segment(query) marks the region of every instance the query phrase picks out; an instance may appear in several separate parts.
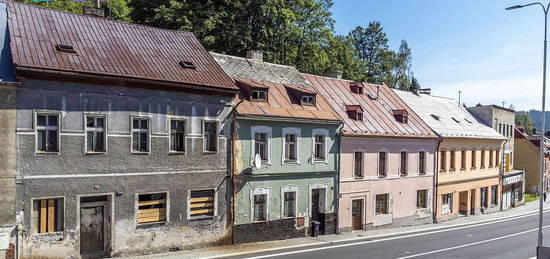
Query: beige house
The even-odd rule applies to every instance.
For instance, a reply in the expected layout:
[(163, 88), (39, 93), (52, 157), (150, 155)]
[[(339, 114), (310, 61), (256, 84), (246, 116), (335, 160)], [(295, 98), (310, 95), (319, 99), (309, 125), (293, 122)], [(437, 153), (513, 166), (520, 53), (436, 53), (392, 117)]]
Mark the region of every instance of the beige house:
[(505, 138), (493, 129), (481, 123), (464, 108), (459, 106), (454, 100), (446, 98), (433, 96), (424, 92), (408, 92), (395, 90), (398, 94), (442, 139), (438, 149), (437, 168), (435, 192), (435, 201), (434, 212), (437, 221), (452, 219), (462, 215), (467, 216), (472, 214), (485, 213), (500, 210), (501, 192), (499, 170), (501, 162), (501, 148)]
[[(515, 158), (515, 164), (516, 168), (525, 169), (525, 192), (530, 193), (537, 193), (539, 184), (540, 168), (540, 151), (539, 140), (540, 136), (529, 135), (525, 133), (524, 129), (518, 126), (515, 130), (515, 144), (514, 148)], [(546, 147), (545, 164), (546, 162), (545, 171), (545, 190), (548, 192), (550, 184), (549, 182), (550, 176), (550, 155), (548, 149), (550, 145), (548, 138), (546, 138)]]

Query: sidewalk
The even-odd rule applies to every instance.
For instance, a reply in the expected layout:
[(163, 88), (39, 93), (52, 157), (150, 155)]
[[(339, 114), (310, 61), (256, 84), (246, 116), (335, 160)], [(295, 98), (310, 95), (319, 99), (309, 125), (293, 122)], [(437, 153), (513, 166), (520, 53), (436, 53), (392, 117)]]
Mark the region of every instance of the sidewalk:
[[(129, 259), (178, 258), (178, 259), (193, 258), (215, 258), (235, 256), (250, 253), (273, 251), (281, 249), (295, 248), (334, 243), (344, 242), (362, 239), (377, 239), (390, 236), (401, 235), (462, 226), (481, 223), (494, 220), (507, 218), (537, 212), (539, 204), (537, 200), (518, 207), (509, 209), (505, 211), (460, 218), (445, 222), (420, 225), (391, 228), (386, 228), (362, 231), (357, 231), (336, 235), (325, 235), (314, 238), (309, 237), (272, 241), (214, 247), (192, 250), (185, 250), (159, 254), (125, 257)], [(545, 202), (544, 210), (550, 210), (549, 202)]]

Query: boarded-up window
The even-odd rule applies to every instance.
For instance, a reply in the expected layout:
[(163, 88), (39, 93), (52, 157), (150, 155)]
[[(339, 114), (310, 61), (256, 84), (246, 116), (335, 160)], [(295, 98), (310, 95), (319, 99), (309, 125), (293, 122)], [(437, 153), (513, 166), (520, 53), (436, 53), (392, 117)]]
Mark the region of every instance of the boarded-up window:
[(34, 215), (36, 230), (37, 233), (49, 233), (54, 232), (63, 231), (63, 198), (55, 198), (53, 199), (42, 199), (33, 201)]
[(214, 190), (199, 190), (197, 191), (191, 191), (190, 198), (190, 205), (189, 214), (191, 218), (202, 217), (209, 217), (214, 216), (214, 205), (215, 200), (214, 195)]
[(155, 194), (140, 194), (138, 200), (138, 210), (137, 223), (149, 223), (166, 222), (166, 193), (157, 193)]
[(426, 190), (417, 190), (417, 201), (416, 208), (419, 209), (423, 209), (427, 208), (428, 191)]

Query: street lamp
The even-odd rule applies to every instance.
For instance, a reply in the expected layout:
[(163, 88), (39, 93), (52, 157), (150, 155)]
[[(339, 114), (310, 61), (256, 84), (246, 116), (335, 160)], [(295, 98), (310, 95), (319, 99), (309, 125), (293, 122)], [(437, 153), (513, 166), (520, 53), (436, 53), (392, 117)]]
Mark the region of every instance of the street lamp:
[(540, 165), (539, 198), (539, 218), (538, 239), (537, 256), (539, 256), (539, 250), (543, 245), (543, 229), (542, 231), (543, 223), (543, 201), (544, 182), (545, 160), (544, 162), (545, 154), (544, 155), (545, 147), (544, 139), (545, 129), (545, 104), (546, 82), (546, 73), (547, 51), (547, 28), (548, 12), (550, 8), (550, 2), (545, 6), (544, 4), (537, 2), (523, 5), (517, 5), (506, 8), (506, 10), (511, 10), (518, 9), (534, 5), (538, 5), (542, 7), (544, 14), (545, 21), (544, 32), (544, 49), (543, 72), (543, 82), (542, 105), (542, 122), (541, 129), (540, 152), (540, 159), (541, 167)]

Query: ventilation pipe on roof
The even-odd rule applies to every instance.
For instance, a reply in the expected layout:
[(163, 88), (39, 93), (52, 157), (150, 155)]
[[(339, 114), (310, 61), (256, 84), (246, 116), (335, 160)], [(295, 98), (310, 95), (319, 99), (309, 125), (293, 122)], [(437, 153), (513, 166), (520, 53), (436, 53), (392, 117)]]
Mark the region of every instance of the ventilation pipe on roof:
[(248, 50), (246, 53), (246, 58), (252, 60), (259, 61), (263, 61), (263, 53), (262, 51), (254, 50)]

